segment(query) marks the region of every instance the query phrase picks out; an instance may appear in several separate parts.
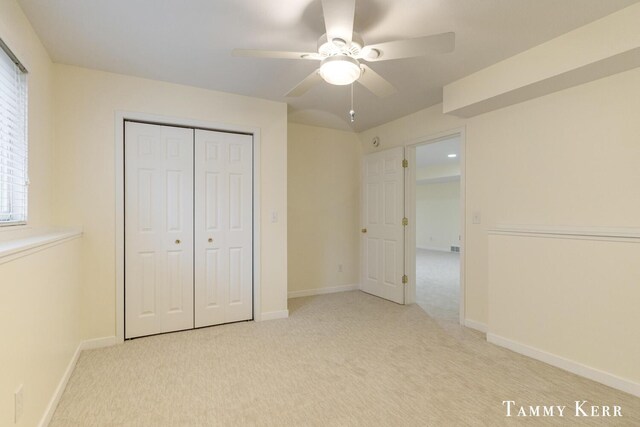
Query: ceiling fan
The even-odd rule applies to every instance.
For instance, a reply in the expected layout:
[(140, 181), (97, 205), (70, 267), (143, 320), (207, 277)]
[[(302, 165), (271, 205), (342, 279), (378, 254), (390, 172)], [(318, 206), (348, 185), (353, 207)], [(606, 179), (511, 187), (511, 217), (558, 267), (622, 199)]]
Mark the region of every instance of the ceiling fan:
[(391, 95), (397, 91), (390, 83), (365, 64), (359, 61), (373, 62), (452, 52), (455, 46), (455, 33), (451, 32), (403, 40), (393, 41), (370, 45), (365, 45), (361, 36), (353, 30), (355, 11), (355, 0), (322, 0), (322, 4), (326, 33), (319, 38), (317, 52), (299, 52), (235, 49), (231, 52), (235, 56), (266, 58), (316, 60), (321, 61), (320, 67), (287, 93), (287, 97), (299, 97), (322, 80), (334, 85), (349, 85), (356, 81), (379, 97), (383, 98)]

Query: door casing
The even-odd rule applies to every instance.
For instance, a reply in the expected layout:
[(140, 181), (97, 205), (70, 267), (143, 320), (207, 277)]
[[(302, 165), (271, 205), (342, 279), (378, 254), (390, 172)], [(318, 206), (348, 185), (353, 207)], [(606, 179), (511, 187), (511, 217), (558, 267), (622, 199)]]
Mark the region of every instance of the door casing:
[[(405, 230), (405, 273), (408, 277), (408, 282), (405, 287), (404, 304), (412, 304), (416, 302), (416, 219), (415, 215), (416, 207), (416, 172), (415, 167), (417, 146), (432, 143), (455, 136), (460, 136), (461, 146), (460, 166), (461, 170), (460, 185), (460, 234), (460, 286), (459, 321), (460, 325), (465, 325), (466, 274), (466, 190), (465, 178), (466, 172), (466, 147), (465, 128), (461, 127), (409, 140), (402, 145), (405, 149), (405, 157), (410, 163), (405, 173), (404, 198), (404, 211), (409, 223)], [(361, 188), (361, 201), (365, 189)], [(361, 267), (360, 282), (363, 280)], [(381, 149), (394, 148), (392, 146), (381, 148)], [(361, 258), (363, 253), (361, 249)]]
[(465, 290), (466, 244), (466, 205), (465, 176), (466, 166), (465, 162), (466, 154), (465, 128), (454, 129), (426, 136), (409, 141), (405, 145), (405, 155), (409, 163), (409, 167), (405, 176), (405, 215), (409, 221), (405, 236), (405, 268), (409, 277), (408, 283), (405, 289), (405, 304), (416, 303), (416, 219), (415, 215), (416, 209), (416, 148), (421, 145), (437, 142), (444, 139), (456, 136), (460, 136), (460, 167), (461, 171), (460, 182), (460, 261), (460, 286), (459, 321), (460, 325), (465, 325), (465, 302), (466, 294)]

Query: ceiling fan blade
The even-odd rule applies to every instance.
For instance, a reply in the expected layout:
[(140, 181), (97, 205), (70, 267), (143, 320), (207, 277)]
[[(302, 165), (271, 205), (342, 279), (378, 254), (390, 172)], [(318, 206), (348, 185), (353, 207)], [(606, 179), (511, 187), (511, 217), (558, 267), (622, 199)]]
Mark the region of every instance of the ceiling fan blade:
[(289, 97), (297, 97), (302, 95), (312, 88), (314, 86), (319, 83), (323, 81), (323, 80), (319, 73), (319, 70), (316, 70), (304, 79), (284, 96)]
[(323, 58), (317, 53), (300, 52), (276, 51), (244, 49), (233, 49), (232, 55), (238, 57), (272, 58), (279, 59), (297, 59), (320, 60)]
[(327, 38), (330, 41), (336, 38), (344, 40), (347, 45), (352, 41), (354, 19), (355, 17), (355, 0), (322, 0), (322, 5), (326, 30)]
[(454, 50), (455, 46), (455, 33), (449, 32), (440, 34), (404, 40), (393, 41), (367, 46), (363, 49), (362, 59), (371, 62), (414, 57), (435, 54), (448, 53)]
[(362, 76), (356, 81), (380, 98), (385, 98), (397, 92), (394, 86), (366, 65), (361, 64), (363, 71)]

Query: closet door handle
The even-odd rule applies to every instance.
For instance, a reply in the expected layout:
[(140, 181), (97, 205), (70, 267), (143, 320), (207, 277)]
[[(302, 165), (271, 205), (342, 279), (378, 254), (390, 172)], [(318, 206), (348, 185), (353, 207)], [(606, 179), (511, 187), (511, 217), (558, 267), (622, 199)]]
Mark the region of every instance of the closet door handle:
[(213, 243), (213, 238), (209, 238), (208, 241), (209, 243)]
[(175, 244), (180, 244), (181, 242), (181, 240), (177, 239), (176, 241), (175, 239)]

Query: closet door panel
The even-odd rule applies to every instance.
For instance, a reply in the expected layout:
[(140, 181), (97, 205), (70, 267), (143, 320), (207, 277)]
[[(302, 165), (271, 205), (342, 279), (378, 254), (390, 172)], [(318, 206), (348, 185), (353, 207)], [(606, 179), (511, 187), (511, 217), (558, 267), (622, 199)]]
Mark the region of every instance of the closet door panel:
[(252, 237), (252, 185), (253, 179), (252, 136), (233, 134), (212, 131), (196, 130), (195, 143), (195, 285), (195, 327), (253, 319)]
[(126, 323), (125, 337), (129, 338), (191, 328), (193, 322), (193, 130), (166, 126), (127, 122), (125, 126), (125, 309)]

